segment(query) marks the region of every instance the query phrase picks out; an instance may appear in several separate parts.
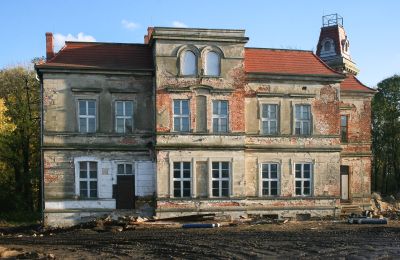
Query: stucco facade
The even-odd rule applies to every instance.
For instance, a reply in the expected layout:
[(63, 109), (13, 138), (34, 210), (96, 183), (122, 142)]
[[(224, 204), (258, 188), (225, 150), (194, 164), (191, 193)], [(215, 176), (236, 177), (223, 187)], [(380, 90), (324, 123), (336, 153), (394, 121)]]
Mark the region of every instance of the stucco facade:
[[(148, 30), (144, 45), (66, 42), (66, 47), (57, 54), (52, 53), (48, 45), (48, 62), (36, 66), (42, 81), (42, 100), (43, 104), (42, 137), (44, 193), (46, 224), (51, 225), (69, 225), (86, 217), (126, 208), (121, 196), (133, 177), (134, 183), (132, 211), (140, 199), (155, 196), (154, 214), (159, 217), (166, 217), (204, 213), (215, 213), (237, 217), (250, 214), (273, 215), (280, 217), (313, 216), (339, 216), (342, 203), (353, 204), (366, 208), (370, 192), (371, 159), (370, 138), (371, 98), (374, 92), (360, 83), (350, 72), (331, 68), (310, 51), (246, 48), (247, 38), (244, 30), (178, 28), (155, 27)], [(322, 44), (335, 41), (322, 36), (317, 46), (320, 53)], [(81, 51), (81, 60), (72, 54)], [(324, 52), (324, 58), (336, 52)], [(341, 26), (338, 35), (345, 35)]]

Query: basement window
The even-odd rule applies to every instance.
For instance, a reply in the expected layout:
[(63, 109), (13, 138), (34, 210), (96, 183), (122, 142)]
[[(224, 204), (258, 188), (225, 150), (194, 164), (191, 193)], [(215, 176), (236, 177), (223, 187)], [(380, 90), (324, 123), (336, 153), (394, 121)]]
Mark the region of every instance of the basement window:
[(230, 170), (230, 163), (228, 162), (212, 162), (212, 196), (215, 197), (229, 197), (230, 191), (230, 175), (231, 177)]
[(189, 162), (174, 162), (173, 165), (173, 196), (177, 198), (182, 197), (190, 197), (191, 195), (191, 186), (192, 178), (191, 167), (191, 163)]
[(81, 198), (97, 198), (98, 188), (97, 190), (97, 186), (98, 180), (97, 182), (98, 175), (97, 168), (97, 162), (89, 161), (83, 161), (79, 162), (79, 194)]
[(311, 196), (312, 178), (312, 164), (310, 163), (296, 163), (295, 166), (295, 192), (296, 196)]

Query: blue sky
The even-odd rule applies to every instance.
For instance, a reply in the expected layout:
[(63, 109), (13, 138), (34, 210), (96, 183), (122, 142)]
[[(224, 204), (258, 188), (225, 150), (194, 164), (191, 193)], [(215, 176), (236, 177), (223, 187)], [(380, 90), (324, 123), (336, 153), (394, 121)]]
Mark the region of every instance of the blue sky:
[(283, 48), (315, 50), (321, 26), (321, 18), (324, 14), (339, 13), (344, 19), (344, 24), (350, 43), (351, 56), (360, 69), (359, 79), (369, 86), (374, 86), (383, 79), (394, 74), (400, 74), (400, 21), (399, 17), (400, 1), (394, 0), (373, 1), (369, 0), (336, 0), (332, 1), (312, 0), (295, 1), (283, 0), (277, 1), (261, 0), (257, 1), (215, 0), (192, 1), (164, 0), (121, 1), (89, 0), (43, 0), (39, 1), (3, 0), (0, 3), (0, 24), (3, 32), (0, 47), (0, 68), (28, 62), (31, 58), (45, 55), (45, 32), (49, 31), (57, 34), (56, 41), (60, 42), (65, 39), (77, 39), (113, 42), (142, 43), (147, 26), (181, 26), (209, 28), (245, 29), (250, 40), (247, 46), (252, 47)]

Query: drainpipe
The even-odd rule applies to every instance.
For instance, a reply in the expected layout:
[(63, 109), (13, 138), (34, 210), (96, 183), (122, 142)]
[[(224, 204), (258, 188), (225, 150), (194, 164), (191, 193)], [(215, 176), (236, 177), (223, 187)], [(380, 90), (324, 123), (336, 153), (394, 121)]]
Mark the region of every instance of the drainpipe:
[[(44, 212), (45, 208), (44, 193), (44, 166), (43, 145), (43, 113), (44, 115), (43, 108), (43, 76), (37, 72), (36, 79), (41, 82), (40, 83), (40, 133), (40, 155), (41, 165), (40, 169), (41, 179), (41, 213), (42, 225), (44, 225)], [(38, 77), (39, 74), (39, 79)]]

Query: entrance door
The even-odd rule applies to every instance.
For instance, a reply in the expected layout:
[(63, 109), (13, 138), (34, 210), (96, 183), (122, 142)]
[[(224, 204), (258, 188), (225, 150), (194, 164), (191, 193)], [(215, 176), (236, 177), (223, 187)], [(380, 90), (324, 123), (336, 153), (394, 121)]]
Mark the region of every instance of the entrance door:
[(133, 175), (117, 175), (116, 196), (116, 208), (119, 209), (134, 209), (135, 207), (135, 176)]
[(349, 166), (340, 166), (341, 185), (341, 199), (344, 200), (349, 200)]

